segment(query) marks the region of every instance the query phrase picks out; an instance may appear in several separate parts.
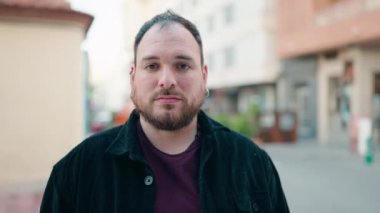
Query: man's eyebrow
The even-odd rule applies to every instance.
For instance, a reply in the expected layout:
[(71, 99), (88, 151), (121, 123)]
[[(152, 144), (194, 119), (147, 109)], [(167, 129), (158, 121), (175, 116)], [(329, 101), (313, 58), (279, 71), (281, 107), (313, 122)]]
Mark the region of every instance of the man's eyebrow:
[[(179, 55), (174, 58), (179, 59), (193, 62), (194, 61), (192, 57), (185, 55)], [(145, 57), (144, 58), (143, 56), (142, 61), (157, 60), (160, 58), (156, 56), (147, 56)]]
[(192, 61), (190, 62), (194, 61), (192, 57), (185, 55), (180, 55), (176, 56), (176, 59), (180, 59), (190, 61)]
[(145, 56), (147, 57), (143, 57), (142, 59), (143, 61), (156, 60), (160, 58), (156, 56), (155, 56)]

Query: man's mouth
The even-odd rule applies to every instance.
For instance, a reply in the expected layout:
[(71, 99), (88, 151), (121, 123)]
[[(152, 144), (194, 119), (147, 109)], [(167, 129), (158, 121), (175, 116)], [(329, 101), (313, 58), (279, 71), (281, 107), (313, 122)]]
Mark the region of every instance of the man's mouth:
[(183, 99), (179, 96), (175, 95), (161, 95), (157, 96), (154, 100), (160, 103), (167, 104), (173, 104), (181, 101)]

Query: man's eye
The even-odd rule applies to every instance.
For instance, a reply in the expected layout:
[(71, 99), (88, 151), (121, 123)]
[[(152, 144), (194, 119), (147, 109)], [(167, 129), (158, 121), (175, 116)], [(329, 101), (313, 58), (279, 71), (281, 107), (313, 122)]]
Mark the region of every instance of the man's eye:
[(157, 69), (158, 67), (158, 65), (156, 64), (149, 64), (145, 66), (145, 69), (149, 70), (153, 70), (152, 71)]
[(178, 63), (177, 68), (182, 71), (186, 71), (186, 70), (190, 69), (190, 66), (186, 64), (179, 64)]

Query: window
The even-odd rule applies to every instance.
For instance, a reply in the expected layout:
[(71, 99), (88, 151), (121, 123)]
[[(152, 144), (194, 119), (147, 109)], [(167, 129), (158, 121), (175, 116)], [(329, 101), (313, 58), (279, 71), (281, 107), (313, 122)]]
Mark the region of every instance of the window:
[(338, 56), (338, 55), (337, 51), (333, 50), (335, 51), (329, 51), (324, 54), (324, 58), (328, 60), (335, 60)]
[(233, 23), (234, 19), (234, 14), (233, 5), (229, 5), (225, 7), (224, 10), (224, 19), (226, 20), (224, 20), (226, 25)]
[(227, 67), (231, 67), (234, 63), (234, 49), (231, 47), (229, 47), (225, 49), (224, 58), (225, 62), (225, 66)]
[(208, 32), (210, 32), (214, 31), (214, 16), (212, 15), (210, 15), (207, 20), (207, 28)]
[(379, 95), (380, 95), (380, 71), (378, 74), (377, 72), (374, 76), (374, 94)]
[(210, 72), (212, 72), (215, 66), (214, 54), (213, 56), (213, 54), (209, 54), (207, 58), (207, 62), (208, 66)]

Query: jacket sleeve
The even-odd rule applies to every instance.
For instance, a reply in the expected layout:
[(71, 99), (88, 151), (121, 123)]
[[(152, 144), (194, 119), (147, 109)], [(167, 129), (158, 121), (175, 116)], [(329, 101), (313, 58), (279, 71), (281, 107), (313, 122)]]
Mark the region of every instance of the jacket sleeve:
[(290, 212), (287, 203), (285, 195), (283, 191), (279, 175), (271, 159), (267, 154), (266, 156), (266, 160), (268, 184), (268, 189), (271, 202), (271, 212), (276, 213), (288, 213)]
[(53, 169), (44, 192), (44, 193), (40, 209), (40, 213), (69, 213), (74, 212), (73, 209), (72, 202), (70, 202), (69, 195), (65, 190), (61, 188), (57, 176), (56, 170)]

